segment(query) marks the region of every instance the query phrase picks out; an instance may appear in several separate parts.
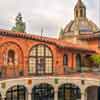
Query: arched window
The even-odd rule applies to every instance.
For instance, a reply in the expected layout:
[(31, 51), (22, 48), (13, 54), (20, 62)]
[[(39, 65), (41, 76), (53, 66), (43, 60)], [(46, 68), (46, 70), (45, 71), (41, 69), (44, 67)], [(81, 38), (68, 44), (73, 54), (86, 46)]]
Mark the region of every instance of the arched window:
[(14, 65), (15, 59), (15, 52), (13, 50), (9, 50), (8, 52), (8, 56), (7, 61), (9, 63), (13, 63)]
[(6, 94), (6, 99), (4, 100), (27, 100), (27, 96), (26, 98), (27, 94), (27, 90), (26, 87), (25, 87), (21, 85), (17, 85), (15, 86), (14, 86), (8, 89), (7, 93)]
[(44, 45), (38, 45), (34, 47), (33, 47), (30, 52), (29, 57), (29, 73), (32, 74), (49, 74), (53, 72), (53, 58), (51, 50), (46, 46)]
[(54, 100), (54, 89), (51, 85), (44, 83), (37, 85), (33, 87), (32, 92), (32, 100)]
[(76, 10), (76, 17), (78, 17), (78, 10)]
[(74, 84), (63, 84), (59, 87), (58, 92), (58, 100), (80, 100), (81, 98), (81, 92), (79, 87)]
[(63, 65), (68, 65), (68, 55), (64, 55), (63, 60)]
[(80, 11), (80, 17), (83, 17), (83, 8), (81, 8)]

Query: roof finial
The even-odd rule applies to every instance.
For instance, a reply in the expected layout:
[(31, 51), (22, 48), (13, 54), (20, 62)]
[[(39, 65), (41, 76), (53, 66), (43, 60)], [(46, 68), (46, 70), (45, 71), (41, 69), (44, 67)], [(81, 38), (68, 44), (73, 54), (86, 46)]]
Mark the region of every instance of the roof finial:
[(13, 26), (12, 31), (19, 32), (25, 32), (26, 27), (25, 22), (23, 22), (22, 18), (23, 20), (23, 18), (21, 14), (22, 13), (18, 13), (18, 15), (16, 17), (16, 23), (14, 27)]
[(81, 1), (83, 0), (78, 0), (79, 3), (83, 2)]
[(74, 12), (75, 18), (79, 18), (77, 19), (82, 18), (86, 18), (86, 8), (83, 2), (81, 1), (83, 0), (78, 0), (78, 3), (77, 1), (76, 5), (74, 9)]
[(44, 32), (44, 28), (42, 26), (41, 31), (41, 37), (42, 37)]
[(78, 0), (79, 3), (81, 0)]

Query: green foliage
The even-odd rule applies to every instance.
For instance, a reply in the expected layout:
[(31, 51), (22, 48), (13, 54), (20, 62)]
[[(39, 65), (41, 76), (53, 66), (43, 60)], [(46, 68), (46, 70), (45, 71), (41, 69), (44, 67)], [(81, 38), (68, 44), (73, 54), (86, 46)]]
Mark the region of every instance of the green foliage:
[(90, 59), (97, 64), (100, 65), (100, 55), (95, 54), (91, 56)]

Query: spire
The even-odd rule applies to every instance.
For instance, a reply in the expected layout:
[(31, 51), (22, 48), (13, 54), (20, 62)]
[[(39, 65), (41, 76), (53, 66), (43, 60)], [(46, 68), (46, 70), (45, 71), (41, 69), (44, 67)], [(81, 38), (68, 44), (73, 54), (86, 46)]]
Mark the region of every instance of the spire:
[(78, 0), (76, 4), (75, 8), (85, 7), (84, 2), (83, 4), (82, 0)]
[(75, 19), (78, 18), (78, 19), (82, 18), (86, 18), (86, 8), (83, 2), (81, 1), (83, 0), (78, 0), (74, 9), (74, 13)]

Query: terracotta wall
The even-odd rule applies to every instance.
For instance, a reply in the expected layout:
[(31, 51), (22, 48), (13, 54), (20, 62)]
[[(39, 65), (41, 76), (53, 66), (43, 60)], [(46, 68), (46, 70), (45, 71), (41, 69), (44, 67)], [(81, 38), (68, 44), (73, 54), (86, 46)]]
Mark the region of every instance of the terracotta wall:
[(5, 55), (8, 51), (10, 49), (14, 50), (18, 58), (18, 63), (15, 68), (15, 72), (13, 71), (13, 67), (9, 67), (7, 66), (5, 67), (7, 76), (9, 76), (9, 77), (13, 75), (14, 74), (18, 75), (19, 70), (23, 69), (24, 71), (24, 75), (28, 75), (28, 61), (29, 53), (32, 47), (39, 44), (44, 44), (48, 45), (48, 46), (51, 50), (53, 54), (53, 68), (54, 74), (64, 74), (63, 58), (63, 55), (66, 54), (68, 55), (68, 67), (72, 68), (73, 66), (75, 69), (76, 65), (75, 67), (76, 63), (76, 54), (81, 52), (82, 51), (77, 51), (77, 52), (73, 50), (63, 49), (65, 48), (60, 48), (52, 44), (49, 44), (47, 43), (34, 40), (30, 40), (26, 39), (18, 38), (15, 37), (15, 38), (3, 36), (3, 38), (1, 35), (0, 40), (0, 67), (4, 67), (4, 53)]
[[(91, 40), (87, 41), (89, 46), (91, 49), (96, 50), (97, 53), (100, 53), (100, 48), (97, 46), (99, 46), (98, 41), (98, 39), (93, 39), (95, 40)], [(99, 43), (100, 43), (100, 42), (99, 41)]]

